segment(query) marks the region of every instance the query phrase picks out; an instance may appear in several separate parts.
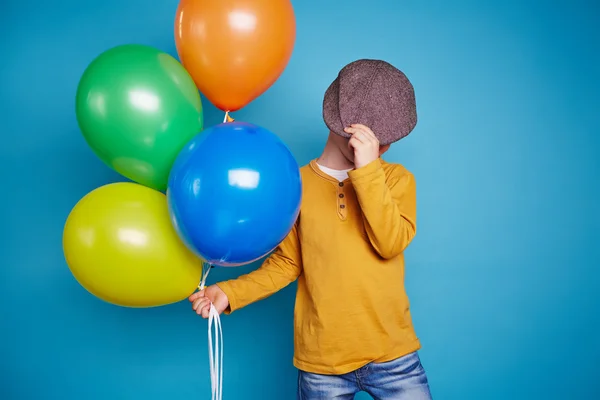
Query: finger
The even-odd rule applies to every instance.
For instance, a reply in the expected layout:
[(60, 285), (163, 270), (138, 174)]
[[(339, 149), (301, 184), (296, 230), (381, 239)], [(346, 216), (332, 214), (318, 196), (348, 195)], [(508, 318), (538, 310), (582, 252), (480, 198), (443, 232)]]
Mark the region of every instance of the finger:
[(348, 142), (348, 147), (352, 150), (354, 150), (358, 147), (362, 145), (362, 144), (357, 138), (353, 136), (350, 139)]
[(203, 318), (205, 314), (205, 310), (209, 310), (210, 308), (210, 303), (206, 304), (202, 304), (196, 311), (197, 314), (203, 316)]
[(350, 127), (353, 128), (358, 129), (365, 132), (366, 134), (375, 136), (374, 135), (373, 131), (367, 126), (363, 124), (351, 124)]
[(188, 300), (191, 302), (193, 302), (197, 299), (205, 296), (205, 291), (203, 288), (203, 290), (196, 292), (189, 296)]
[(195, 311), (198, 315), (202, 315), (204, 309), (209, 309), (211, 304), (212, 303), (205, 301), (199, 304), (199, 305)]
[(360, 130), (360, 129), (353, 127), (347, 127), (343, 129), (345, 130), (344, 131), (349, 134), (353, 135), (361, 131)]
[(353, 137), (357, 139), (362, 143), (368, 143), (369, 141), (369, 140), (366, 134), (363, 132), (359, 130), (356, 131), (356, 132), (352, 134), (352, 138)]
[(363, 131), (359, 131), (352, 136), (355, 137), (364, 145), (376, 147), (378, 147), (378, 142), (376, 138), (370, 136)]
[(199, 305), (202, 300), (201, 298), (199, 299), (195, 299), (192, 303), (192, 309), (195, 310), (197, 309)]
[(203, 318), (208, 318), (210, 314), (210, 304), (202, 309), (201, 314)]
[(367, 134), (363, 131), (361, 131), (354, 135), (364, 144), (367, 145), (374, 145), (376, 144), (375, 139)]
[(378, 142), (378, 140), (376, 136), (372, 130), (368, 127), (362, 124), (352, 124), (351, 127), (360, 131), (364, 133), (366, 137), (370, 139), (371, 141), (379, 143)]
[(202, 308), (202, 306), (209, 302), (209, 299), (205, 297), (203, 297), (195, 300), (192, 306), (193, 309), (197, 311)]

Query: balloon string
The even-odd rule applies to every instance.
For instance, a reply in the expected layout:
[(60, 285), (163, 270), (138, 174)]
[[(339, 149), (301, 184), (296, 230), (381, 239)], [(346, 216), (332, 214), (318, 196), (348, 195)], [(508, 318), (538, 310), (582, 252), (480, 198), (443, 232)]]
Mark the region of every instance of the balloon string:
[(226, 111), (224, 118), (223, 123), (230, 122), (234, 122), (235, 120), (229, 115), (229, 111)]
[(200, 290), (204, 290), (205, 286), (206, 280), (212, 268), (210, 264), (204, 262), (202, 268), (202, 276), (201, 281), (198, 286), (199, 291)]
[[(208, 322), (208, 340), (209, 360), (212, 400), (222, 400), (223, 361), (224, 346), (223, 345), (222, 327), (219, 314), (212, 303), (210, 307)], [(202, 274), (202, 279), (198, 287), (200, 290), (204, 290), (206, 284), (206, 280), (212, 268), (209, 263), (203, 263)], [(214, 348), (213, 345), (213, 338), (212, 329), (213, 325), (215, 329), (214, 338)]]
[[(222, 400), (223, 358), (223, 343), (222, 328), (219, 314), (214, 306), (211, 303), (208, 322), (208, 339), (209, 355), (211, 380), (212, 400)], [(214, 341), (214, 349), (213, 346), (213, 336), (211, 331), (213, 324), (215, 328)]]

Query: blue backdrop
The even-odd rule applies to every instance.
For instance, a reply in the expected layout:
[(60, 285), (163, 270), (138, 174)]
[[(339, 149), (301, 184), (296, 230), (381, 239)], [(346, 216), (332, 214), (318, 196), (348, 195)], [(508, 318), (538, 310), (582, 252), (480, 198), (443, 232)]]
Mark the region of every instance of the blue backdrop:
[[(598, 2), (581, 0), (537, 1), (424, 1), (294, 0), (298, 25), (297, 45), (288, 68), (271, 90), (233, 117), (262, 125), (282, 136), (302, 165), (318, 155), (328, 134), (321, 118), (322, 93), (343, 64), (360, 57), (384, 58), (404, 70), (416, 87), (419, 123), (413, 134), (390, 151), (387, 160), (402, 163), (416, 174), (418, 185), (418, 235), (407, 253), (407, 283), (417, 331), (424, 345), (421, 355), (436, 399), (588, 399), (600, 397), (600, 344), (596, 330), (600, 323), (599, 183), (600, 179), (599, 67)], [(0, 198), (2, 262), (0, 285), (0, 399), (197, 399), (210, 398), (206, 322), (193, 315), (187, 302), (157, 309), (135, 310), (108, 305), (87, 293), (72, 277), (62, 256), (61, 237), (64, 221), (74, 204), (94, 187), (123, 179), (105, 166), (86, 145), (75, 121), (74, 104), (76, 85), (87, 64), (105, 49), (124, 43), (149, 44), (175, 55), (172, 27), (177, 0), (29, 1), (7, 0), (0, 5), (1, 47), (1, 124), (0, 169), (4, 190)], [(291, 364), (294, 285), (278, 294), (223, 320), (225, 343), (225, 399), (294, 399), (297, 374)], [(214, 270), (212, 282), (249, 271), (253, 267)], [(207, 126), (221, 121), (222, 115), (205, 101)]]

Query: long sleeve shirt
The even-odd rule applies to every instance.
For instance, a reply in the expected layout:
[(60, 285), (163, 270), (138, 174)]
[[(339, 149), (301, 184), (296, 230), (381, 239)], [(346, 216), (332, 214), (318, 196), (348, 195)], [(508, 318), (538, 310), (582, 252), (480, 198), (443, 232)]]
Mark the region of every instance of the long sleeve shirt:
[(414, 330), (404, 285), (404, 251), (416, 234), (416, 187), (413, 175), (402, 166), (378, 159), (364, 167), (349, 171), (347, 179), (341, 182), (321, 171), (315, 160), (302, 168), (303, 194), (300, 216), (290, 233), (260, 268), (236, 279), (217, 284), (229, 297), (230, 306), (226, 313), (231, 313), (276, 292), (298, 279), (294, 321), (294, 365), (300, 370), (322, 374), (341, 374), (353, 371), (371, 362), (389, 361), (420, 349), (420, 344)]

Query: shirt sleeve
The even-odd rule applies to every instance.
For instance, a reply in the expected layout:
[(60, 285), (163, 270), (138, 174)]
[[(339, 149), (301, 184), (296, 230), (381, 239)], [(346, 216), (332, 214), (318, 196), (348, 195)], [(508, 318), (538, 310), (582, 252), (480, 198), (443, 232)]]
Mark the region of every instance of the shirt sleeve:
[(259, 301), (273, 294), (282, 289), (297, 279), (300, 275), (302, 270), (301, 254), (296, 223), (288, 235), (277, 248), (265, 261), (258, 269), (235, 279), (218, 283), (219, 288), (224, 291), (228, 298), (229, 302), (229, 308), (225, 310), (225, 314), (229, 314), (252, 303)]
[(408, 246), (416, 234), (416, 187), (413, 175), (404, 169), (398, 169), (396, 173), (392, 174), (387, 178), (380, 159), (378, 159), (361, 168), (349, 172), (362, 212), (366, 231), (370, 242), (379, 255), (386, 259), (391, 259), (401, 254)]

